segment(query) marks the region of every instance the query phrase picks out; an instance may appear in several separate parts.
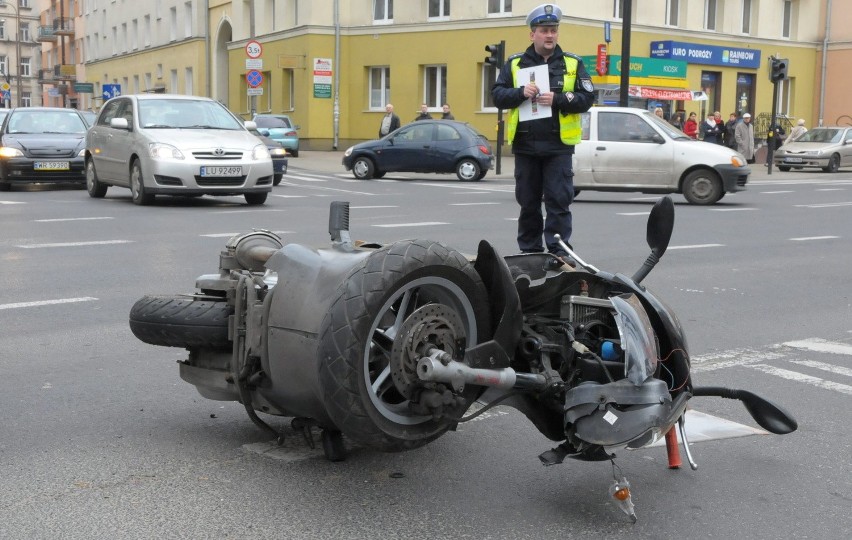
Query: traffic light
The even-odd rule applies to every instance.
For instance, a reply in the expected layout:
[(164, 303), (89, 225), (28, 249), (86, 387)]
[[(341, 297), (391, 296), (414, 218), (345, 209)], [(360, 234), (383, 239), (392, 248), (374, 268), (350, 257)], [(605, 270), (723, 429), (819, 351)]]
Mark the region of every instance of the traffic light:
[(485, 57), (485, 63), (493, 66), (498, 70), (502, 68), (504, 61), (504, 56), (505, 42), (503, 40), (498, 44), (485, 45), (485, 50), (490, 53), (490, 56)]
[(779, 82), (787, 79), (788, 75), (789, 59), (773, 58), (772, 57), (770, 71), (770, 80), (773, 82)]

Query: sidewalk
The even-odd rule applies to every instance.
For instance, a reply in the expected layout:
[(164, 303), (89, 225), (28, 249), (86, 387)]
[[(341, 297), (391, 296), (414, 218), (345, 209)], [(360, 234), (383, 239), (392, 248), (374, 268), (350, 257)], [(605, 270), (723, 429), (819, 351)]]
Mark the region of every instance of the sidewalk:
[[(288, 166), (291, 169), (333, 174), (348, 173), (342, 164), (343, 150), (335, 151), (316, 151), (300, 150), (298, 159), (290, 156)], [(807, 169), (796, 171), (782, 172), (773, 166), (772, 175), (768, 174), (768, 167), (764, 166), (765, 153), (754, 164), (750, 165), (751, 171), (749, 181), (772, 181), (801, 179), (804, 175), (810, 176), (825, 174), (827, 180), (832, 179), (850, 179), (849, 173), (837, 173), (843, 176), (827, 174), (817, 169)], [(488, 172), (486, 178), (513, 179), (514, 163), (513, 155), (509, 154), (501, 156), (501, 174), (496, 175), (496, 162), (495, 168)]]

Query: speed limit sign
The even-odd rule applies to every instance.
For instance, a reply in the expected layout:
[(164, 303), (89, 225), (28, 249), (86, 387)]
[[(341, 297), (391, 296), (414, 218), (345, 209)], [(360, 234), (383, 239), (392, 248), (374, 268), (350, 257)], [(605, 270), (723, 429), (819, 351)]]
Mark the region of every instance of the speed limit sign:
[(246, 44), (245, 49), (247, 56), (252, 59), (256, 59), (261, 57), (262, 53), (262, 47), (261, 43), (255, 40), (251, 40)]

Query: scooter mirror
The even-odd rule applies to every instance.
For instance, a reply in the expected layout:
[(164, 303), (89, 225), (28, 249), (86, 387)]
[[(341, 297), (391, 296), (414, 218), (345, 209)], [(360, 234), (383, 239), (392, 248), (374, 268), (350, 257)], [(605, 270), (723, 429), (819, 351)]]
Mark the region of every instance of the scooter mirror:
[(666, 196), (659, 199), (652, 208), (648, 221), (647, 228), (647, 242), (654, 255), (659, 259), (665, 253), (672, 235), (674, 224), (674, 207), (671, 197)]

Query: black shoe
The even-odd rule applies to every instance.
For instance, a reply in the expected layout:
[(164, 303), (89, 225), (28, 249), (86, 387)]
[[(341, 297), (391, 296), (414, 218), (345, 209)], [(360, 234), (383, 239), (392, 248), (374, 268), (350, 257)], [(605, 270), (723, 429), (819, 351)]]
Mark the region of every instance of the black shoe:
[(544, 270), (557, 271), (572, 271), (577, 265), (566, 255), (559, 256), (551, 254), (553, 256), (547, 259), (544, 266)]

